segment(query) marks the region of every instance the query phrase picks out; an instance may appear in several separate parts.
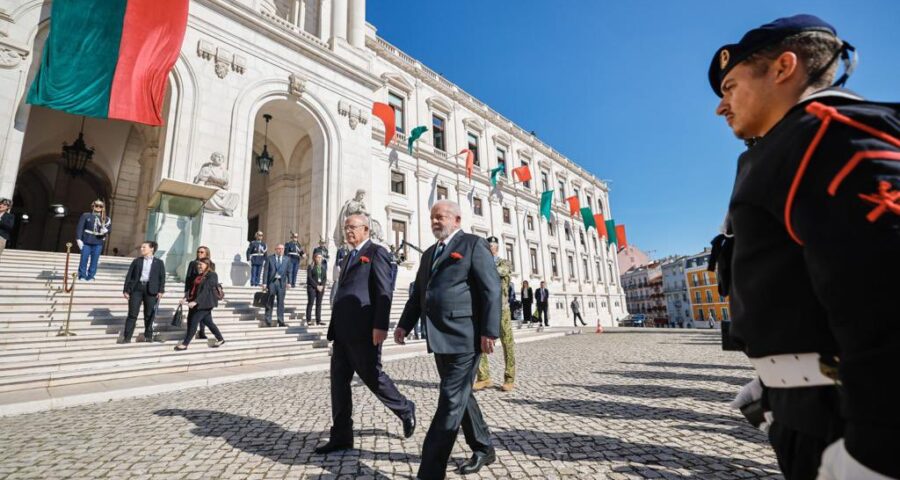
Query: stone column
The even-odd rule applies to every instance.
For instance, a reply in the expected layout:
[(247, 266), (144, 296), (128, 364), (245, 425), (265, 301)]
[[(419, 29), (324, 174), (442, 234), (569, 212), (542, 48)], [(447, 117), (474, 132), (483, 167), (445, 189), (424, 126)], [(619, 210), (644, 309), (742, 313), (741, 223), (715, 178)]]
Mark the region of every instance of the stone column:
[(330, 0), (314, 0), (319, 2), (319, 38), (323, 41), (327, 42), (331, 37), (331, 26), (332, 18), (331, 20), (332, 5)]
[(331, 36), (331, 45), (333, 49), (338, 40), (347, 40), (348, 14), (348, 0), (333, 0), (332, 5), (332, 13), (331, 17), (332, 21)]
[(360, 48), (365, 48), (365, 26), (366, 22), (365, 18), (366, 0), (350, 0), (348, 28), (349, 32), (349, 43), (355, 47)]

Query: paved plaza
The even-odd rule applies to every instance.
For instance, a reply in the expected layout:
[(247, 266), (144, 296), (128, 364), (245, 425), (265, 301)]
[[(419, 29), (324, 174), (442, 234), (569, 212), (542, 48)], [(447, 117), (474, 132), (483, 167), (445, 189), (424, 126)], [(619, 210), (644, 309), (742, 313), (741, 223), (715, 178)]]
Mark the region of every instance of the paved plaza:
[[(743, 355), (720, 351), (717, 332), (639, 329), (566, 336), (517, 346), (518, 388), (509, 394), (493, 389), (476, 394), (493, 433), (499, 461), (471, 478), (612, 478), (695, 478), (704, 479), (781, 478), (765, 435), (750, 427), (726, 404), (753, 373)], [(120, 478), (124, 479), (289, 478), (414, 478), (420, 458), (420, 448), (436, 404), (438, 376), (430, 355), (387, 362), (384, 368), (417, 404), (420, 425), (413, 438), (403, 440), (401, 423), (359, 382), (354, 385), (356, 449), (326, 456), (312, 454), (316, 445), (327, 437), (330, 413), (327, 371), (256, 380), (0, 419), (0, 478)], [(460, 464), (469, 454), (460, 435), (450, 465)], [(491, 356), (493, 377), (502, 379), (501, 354)], [(451, 471), (447, 478), (461, 478)]]

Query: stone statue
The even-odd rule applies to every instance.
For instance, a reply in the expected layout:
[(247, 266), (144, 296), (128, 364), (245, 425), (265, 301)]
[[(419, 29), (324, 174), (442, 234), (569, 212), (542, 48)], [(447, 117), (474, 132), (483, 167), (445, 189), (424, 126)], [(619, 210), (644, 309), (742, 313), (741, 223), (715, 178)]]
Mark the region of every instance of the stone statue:
[(335, 245), (342, 245), (345, 243), (343, 231), (344, 220), (351, 215), (360, 214), (368, 216), (370, 221), (370, 237), (373, 242), (380, 245), (384, 245), (381, 225), (378, 221), (372, 218), (368, 211), (364, 202), (366, 191), (360, 188), (356, 193), (355, 197), (347, 201), (342, 208), (339, 215), (333, 238)]
[(199, 184), (210, 187), (216, 188), (217, 192), (207, 201), (204, 207), (206, 211), (219, 213), (226, 216), (232, 216), (238, 206), (239, 200), (239, 195), (235, 193), (229, 192), (229, 171), (223, 166), (224, 156), (221, 152), (214, 152), (210, 157), (210, 161), (202, 166), (198, 174), (193, 180), (195, 184)]

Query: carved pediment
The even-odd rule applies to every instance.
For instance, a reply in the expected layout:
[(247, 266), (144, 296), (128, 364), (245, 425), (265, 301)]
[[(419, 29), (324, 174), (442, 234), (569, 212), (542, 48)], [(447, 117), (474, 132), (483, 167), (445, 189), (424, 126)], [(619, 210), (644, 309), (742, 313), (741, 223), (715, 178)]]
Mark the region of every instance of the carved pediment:
[(479, 133), (484, 131), (484, 122), (477, 118), (472, 117), (468, 117), (462, 120), (465, 127), (469, 130), (471, 130)]
[(396, 73), (386, 72), (380, 76), (385, 86), (396, 88), (408, 94), (412, 92), (416, 87), (411, 83), (402, 75)]
[(505, 134), (496, 134), (492, 136), (492, 138), (495, 144), (502, 145), (508, 147), (510, 146), (512, 142), (510, 137)]
[(432, 96), (426, 100), (426, 103), (430, 109), (450, 115), (453, 109), (451, 104), (445, 99), (441, 97), (437, 96)]

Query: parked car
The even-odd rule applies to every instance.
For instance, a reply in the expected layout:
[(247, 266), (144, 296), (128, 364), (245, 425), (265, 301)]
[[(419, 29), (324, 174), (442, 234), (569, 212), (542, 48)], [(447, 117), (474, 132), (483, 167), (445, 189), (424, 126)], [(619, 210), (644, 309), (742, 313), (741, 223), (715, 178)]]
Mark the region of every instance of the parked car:
[(645, 314), (630, 314), (619, 321), (619, 326), (624, 327), (641, 327), (645, 326), (646, 318)]

